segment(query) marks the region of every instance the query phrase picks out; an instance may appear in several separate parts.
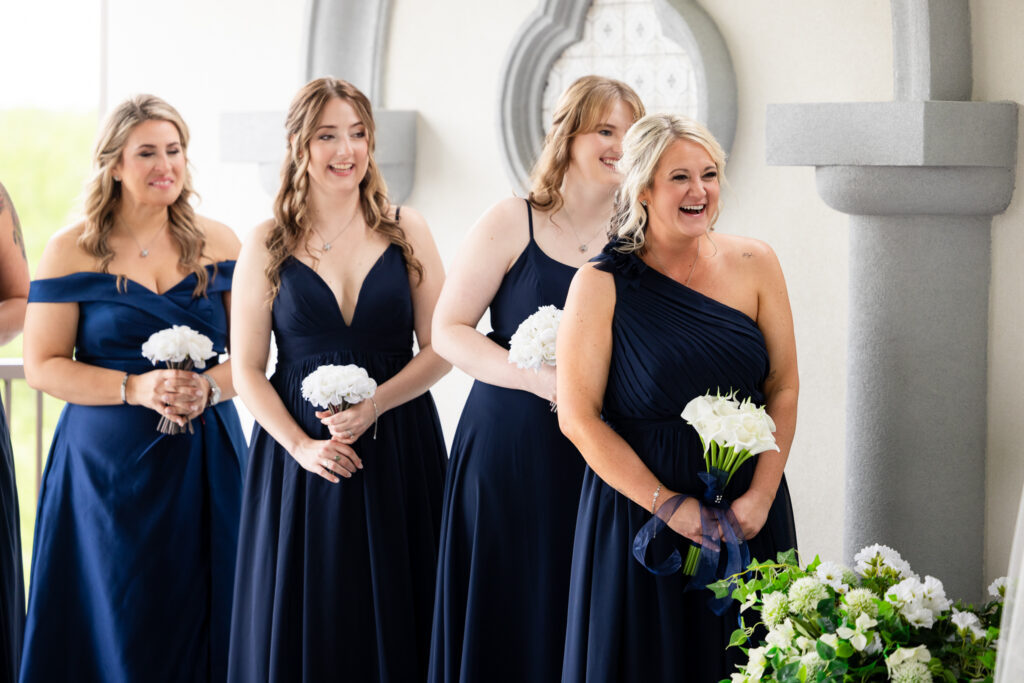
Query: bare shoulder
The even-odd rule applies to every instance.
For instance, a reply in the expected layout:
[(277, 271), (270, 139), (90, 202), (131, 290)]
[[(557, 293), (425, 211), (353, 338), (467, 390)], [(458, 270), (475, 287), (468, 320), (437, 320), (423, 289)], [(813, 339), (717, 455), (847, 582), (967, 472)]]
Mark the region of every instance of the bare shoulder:
[(761, 240), (743, 236), (724, 234), (712, 234), (709, 238), (730, 266), (747, 271), (754, 270), (763, 272), (778, 270), (778, 258), (775, 252), (769, 244)]
[(95, 270), (95, 259), (84, 250), (79, 244), (79, 239), (86, 228), (84, 220), (62, 228), (49, 238), (43, 252), (36, 270), (35, 276), (40, 279), (58, 277), (77, 272)]
[(429, 227), (425, 218), (417, 210), (409, 206), (403, 205), (401, 206), (393, 206), (389, 211), (389, 218), (394, 219), (397, 212), (399, 221), (399, 225), (406, 234), (408, 236), (415, 241), (417, 237), (429, 232)]
[(241, 244), (235, 232), (225, 224), (204, 216), (196, 216), (197, 225), (202, 231), (206, 239), (207, 253), (212, 261), (217, 262), (225, 260), (233, 260), (237, 258)]
[(570, 288), (570, 297), (574, 297), (579, 300), (598, 302), (606, 302), (607, 306), (602, 305), (602, 307), (613, 308), (615, 297), (615, 290), (614, 277), (611, 273), (601, 269), (595, 263), (589, 262), (579, 268), (572, 281)]
[(527, 244), (529, 237), (528, 223), (529, 219), (526, 200), (515, 197), (509, 197), (499, 201), (487, 209), (478, 220), (471, 231), (477, 241), (488, 244), (507, 254), (518, 255)]

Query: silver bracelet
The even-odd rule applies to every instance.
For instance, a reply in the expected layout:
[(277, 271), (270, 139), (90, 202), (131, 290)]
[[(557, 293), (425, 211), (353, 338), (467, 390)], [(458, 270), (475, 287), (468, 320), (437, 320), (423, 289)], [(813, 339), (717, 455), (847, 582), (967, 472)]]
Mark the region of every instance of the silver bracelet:
[(127, 404), (126, 386), (129, 378), (129, 373), (125, 372), (120, 385), (120, 398), (122, 404)]
[(378, 417), (379, 415), (377, 405), (373, 397), (371, 395), (370, 399), (374, 412), (374, 425), (373, 440), (376, 440), (377, 436), (377, 431)]
[(662, 487), (662, 483), (659, 483), (653, 494), (652, 506), (651, 510), (652, 514), (656, 514), (656, 503), (661, 491)]

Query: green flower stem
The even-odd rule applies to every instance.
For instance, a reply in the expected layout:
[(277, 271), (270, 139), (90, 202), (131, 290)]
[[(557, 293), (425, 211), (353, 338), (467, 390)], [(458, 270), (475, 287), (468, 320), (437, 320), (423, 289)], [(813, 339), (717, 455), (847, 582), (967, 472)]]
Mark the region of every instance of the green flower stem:
[(686, 559), (683, 565), (683, 573), (688, 576), (692, 576), (696, 573), (701, 547), (691, 544), (688, 549)]

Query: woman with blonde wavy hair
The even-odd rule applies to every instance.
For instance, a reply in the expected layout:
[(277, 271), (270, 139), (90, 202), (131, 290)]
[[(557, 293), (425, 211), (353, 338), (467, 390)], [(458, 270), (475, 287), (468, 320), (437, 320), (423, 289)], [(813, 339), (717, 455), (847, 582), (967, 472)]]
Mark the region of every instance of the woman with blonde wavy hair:
[[(442, 263), (424, 219), (412, 209), (390, 205), (384, 180), (373, 158), (375, 132), (370, 101), (350, 83), (322, 77), (305, 85), (292, 101), (286, 120), (288, 147), (273, 218), (258, 226), (244, 243), (238, 265), (233, 304), (234, 375), (240, 395), (255, 417), (244, 497), (232, 626), (229, 680), (247, 683), (262, 681), (422, 681), (426, 670), (441, 497), (446, 457), (438, 416), (428, 390), (451, 367), (431, 349), (430, 321), (443, 280)], [(335, 414), (318, 410), (302, 397), (302, 380), (321, 365), (357, 365), (378, 383), (375, 395)], [(266, 376), (272, 332), (278, 346), (274, 375)], [(413, 336), (420, 350), (413, 355)]]
[[(775, 252), (760, 240), (711, 232), (719, 213), (725, 153), (704, 126), (684, 117), (660, 114), (643, 117), (625, 136), (621, 165), (624, 177), (612, 223), (613, 239), (598, 259), (579, 270), (570, 289), (557, 343), (560, 425), (587, 461), (574, 544), (563, 683), (642, 681), (715, 682), (727, 677), (743, 653), (727, 646), (737, 623), (738, 605), (711, 603), (700, 572), (691, 578), (661, 559), (676, 550), (684, 558), (692, 541), (722, 533), (708, 509), (719, 508), (756, 559), (767, 560), (796, 545), (792, 509), (783, 471), (795, 431), (798, 379), (793, 323), (784, 278)], [(764, 405), (776, 424), (777, 452), (764, 452), (744, 464), (722, 490), (703, 481), (704, 450), (696, 431), (679, 416), (690, 399), (719, 390)], [(644, 526), (656, 532), (647, 553)], [(740, 557), (738, 542), (722, 557)], [(712, 561), (708, 573), (722, 570)]]
[[(446, 484), (429, 681), (433, 683), (488, 681), (557, 681), (561, 666), (571, 546), (584, 464), (577, 451), (560, 433), (549, 403), (558, 400), (553, 366), (526, 370), (509, 363), (509, 340), (521, 322), (541, 306), (563, 307), (571, 276), (604, 243), (616, 188), (622, 178), (616, 170), (623, 134), (645, 110), (636, 93), (623, 82), (590, 75), (573, 82), (557, 102), (553, 122), (533, 174), (529, 199), (502, 199), (481, 217), (466, 239), (442, 293), (433, 322), (437, 351), (476, 379), (458, 425)], [(475, 327), (488, 307), (492, 332), (484, 336)]]
[[(25, 324), (24, 361), (28, 384), (67, 402), (55, 432), (40, 491), (21, 677), (22, 681), (224, 681), (226, 674), (228, 634), (245, 442), (234, 406), (230, 362), (208, 361), (204, 372), (153, 368), (140, 349), (153, 332), (183, 324), (207, 336), (218, 353), (226, 352), (232, 271), (240, 243), (228, 227), (194, 213), (188, 159), (189, 131), (177, 111), (158, 97), (140, 94), (116, 106), (103, 125), (94, 153), (95, 172), (85, 191), (85, 219), (56, 233), (47, 244), (31, 286)], [(165, 434), (157, 429), (161, 417), (188, 429), (182, 434)]]

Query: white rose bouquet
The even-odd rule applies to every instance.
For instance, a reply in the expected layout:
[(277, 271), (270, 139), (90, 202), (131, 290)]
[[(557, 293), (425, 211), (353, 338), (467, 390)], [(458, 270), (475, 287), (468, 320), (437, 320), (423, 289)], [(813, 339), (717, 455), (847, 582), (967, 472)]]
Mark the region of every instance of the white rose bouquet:
[[(536, 372), (544, 365), (556, 366), (556, 342), (558, 329), (563, 311), (552, 305), (540, 306), (537, 311), (529, 316), (520, 324), (510, 340), (508, 362), (516, 364), (519, 368), (532, 369)], [(551, 403), (552, 412), (556, 410), (556, 405)]]
[[(210, 338), (184, 325), (175, 325), (152, 334), (141, 348), (142, 355), (154, 365), (160, 362), (165, 363), (167, 368), (184, 370), (203, 369), (206, 365), (206, 360), (216, 355)], [(162, 433), (167, 434), (194, 433), (190, 419), (185, 426), (180, 426), (163, 415), (156, 429)]]
[[(334, 414), (372, 397), (376, 391), (377, 385), (364, 368), (350, 364), (345, 366), (333, 365), (322, 365), (304, 378), (301, 385), (302, 397), (316, 407), (328, 410)], [(376, 422), (373, 436), (376, 438)]]
[(756, 632), (765, 634), (759, 645), (746, 650), (748, 661), (732, 674), (732, 683), (800, 681), (830, 682), (893, 681), (900, 683), (921, 683), (992, 680), (1004, 598), (1003, 578), (988, 588), (993, 600), (978, 609), (948, 600), (941, 581), (928, 575), (922, 580), (894, 549), (879, 544), (866, 547), (856, 554), (854, 570), (818, 558), (802, 569), (793, 550), (779, 554), (776, 562), (752, 563), (743, 574), (708, 585), (720, 598), (730, 595), (741, 602), (741, 613), (751, 608), (760, 613), (759, 621), (750, 627), (744, 623), (732, 634), (730, 646), (743, 647)]

